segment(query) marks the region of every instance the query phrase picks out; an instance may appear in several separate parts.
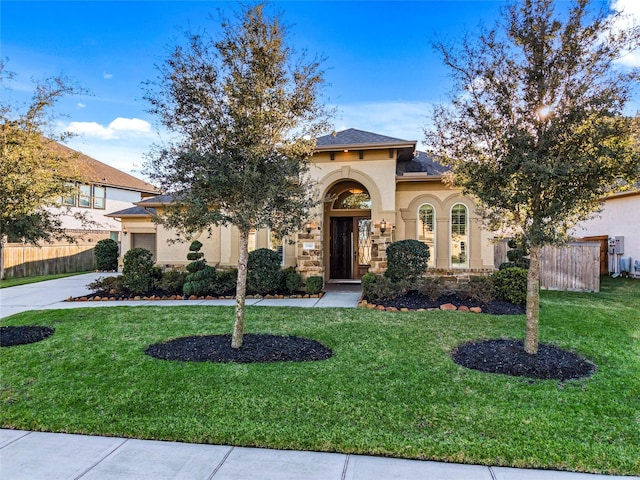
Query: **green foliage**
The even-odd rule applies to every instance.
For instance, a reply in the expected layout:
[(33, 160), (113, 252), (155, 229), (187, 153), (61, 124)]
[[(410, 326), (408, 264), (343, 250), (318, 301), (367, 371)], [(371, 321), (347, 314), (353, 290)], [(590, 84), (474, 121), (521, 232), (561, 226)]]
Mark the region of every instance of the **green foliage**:
[(361, 279), (361, 283), (363, 295), (363, 299), (369, 299), (372, 286), (376, 281), (376, 275), (372, 273), (368, 272), (363, 275)]
[(217, 296), (223, 296), (232, 295), (235, 293), (237, 282), (237, 268), (230, 268), (232, 269), (220, 270), (216, 270), (215, 275), (210, 284), (210, 294)]
[(523, 305), (526, 303), (527, 287), (527, 270), (519, 267), (513, 267), (500, 270), (492, 275), (493, 282), (495, 289), (495, 293), (497, 298), (519, 305)]
[(324, 284), (323, 278), (320, 276), (311, 276), (307, 278), (305, 286), (306, 288), (306, 292), (313, 295), (318, 294), (322, 291)]
[(163, 272), (162, 277), (158, 283), (158, 288), (164, 291), (170, 295), (181, 295), (183, 292), (183, 286), (186, 280), (187, 272), (180, 270), (172, 269), (167, 271)]
[(300, 274), (296, 272), (294, 267), (290, 267), (283, 270), (282, 275), (285, 290), (289, 293), (292, 294), (300, 290), (302, 283), (302, 279)]
[(151, 251), (141, 248), (134, 248), (126, 252), (123, 259), (124, 266), (122, 275), (125, 288), (132, 293), (137, 294), (142, 294), (150, 291), (154, 289), (162, 274), (160, 269), (154, 266), (153, 255)]
[(187, 255), (187, 259), (192, 262), (185, 267), (189, 273), (186, 276), (182, 291), (185, 295), (189, 296), (193, 295), (198, 296), (205, 295), (209, 293), (211, 285), (215, 278), (216, 274), (215, 269), (207, 264), (203, 254), (200, 250), (204, 244), (198, 241), (193, 241), (189, 248), (190, 252)]
[(279, 290), (281, 283), (281, 259), (279, 254), (271, 249), (263, 248), (249, 252), (247, 278), (247, 291), (263, 294), (274, 292)]
[(124, 293), (125, 289), (124, 280), (124, 276), (122, 275), (115, 276), (101, 277), (90, 283), (87, 286), (88, 289), (97, 294), (119, 294)]
[(426, 278), (422, 280), (421, 287), (421, 291), (432, 301), (436, 301), (439, 297), (443, 295), (445, 291), (445, 285), (443, 280), (438, 277), (433, 278)]
[(111, 239), (105, 239), (97, 242), (94, 251), (96, 262), (96, 269), (104, 271), (116, 271), (118, 268), (118, 243)]
[(374, 276), (373, 281), (370, 276), (364, 283), (363, 281), (363, 298), (369, 302), (374, 303), (377, 301), (382, 301), (396, 298), (415, 288), (415, 283), (405, 280), (401, 280), (395, 281), (385, 276)]
[(383, 275), (393, 281), (408, 280), (414, 282), (426, 272), (428, 260), (430, 256), (429, 247), (422, 242), (411, 239), (394, 242), (388, 245), (386, 249), (387, 261), (387, 269)]
[(463, 285), (462, 289), (462, 293), (472, 300), (479, 302), (485, 305), (489, 303), (496, 298), (496, 292), (493, 278), (490, 276), (471, 276), (469, 283)]

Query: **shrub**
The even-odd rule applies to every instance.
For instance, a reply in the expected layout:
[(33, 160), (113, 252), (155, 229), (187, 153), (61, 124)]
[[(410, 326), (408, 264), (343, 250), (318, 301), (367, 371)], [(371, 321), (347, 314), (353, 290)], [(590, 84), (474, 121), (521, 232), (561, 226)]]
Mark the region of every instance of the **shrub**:
[(362, 276), (361, 281), (362, 290), (363, 294), (363, 298), (367, 300), (369, 299), (373, 290), (372, 289), (376, 281), (376, 275), (372, 273), (367, 273)]
[(233, 295), (235, 292), (237, 284), (237, 267), (225, 270), (217, 270), (210, 284), (210, 294), (217, 296)]
[(294, 268), (289, 268), (282, 271), (282, 276), (284, 280), (284, 286), (286, 291), (291, 294), (299, 291), (302, 285), (302, 279), (299, 273), (296, 272)]
[(388, 300), (396, 298), (404, 294), (413, 287), (415, 286), (415, 284), (406, 280), (394, 281), (387, 277), (383, 276), (374, 276), (373, 282), (369, 277), (366, 282), (366, 291), (363, 284), (363, 296), (366, 301), (372, 302)]
[(97, 242), (94, 251), (96, 262), (96, 266), (97, 270), (106, 271), (117, 271), (118, 267), (118, 243), (111, 239), (105, 239)]
[(266, 248), (262, 248), (249, 252), (247, 278), (247, 289), (251, 292), (262, 294), (278, 291), (281, 284), (281, 259), (279, 254), (272, 250)]
[(124, 255), (123, 280), (125, 288), (132, 293), (139, 294), (148, 292), (155, 288), (156, 282), (161, 278), (161, 269), (154, 267), (153, 254), (149, 250), (141, 248), (135, 248), (130, 250)]
[(320, 293), (323, 287), (324, 283), (322, 276), (311, 276), (307, 278), (306, 285), (306, 289), (307, 293), (312, 294), (316, 294)]
[(462, 292), (472, 300), (477, 301), (485, 305), (489, 304), (496, 296), (493, 278), (486, 276), (472, 276), (469, 283), (464, 285)]
[(171, 269), (163, 273), (162, 277), (158, 283), (158, 288), (162, 290), (171, 295), (181, 295), (183, 292), (183, 286), (186, 280), (187, 272), (175, 269)]
[(444, 294), (445, 287), (444, 282), (441, 278), (425, 278), (422, 283), (421, 288), (422, 292), (426, 295), (429, 300), (435, 301)]
[(497, 298), (504, 300), (517, 305), (524, 305), (526, 302), (527, 280), (527, 270), (519, 267), (513, 267), (500, 270), (492, 275)]
[(87, 285), (87, 288), (95, 293), (110, 294), (118, 294), (124, 292), (124, 282), (122, 274), (117, 276), (101, 277)]
[(202, 243), (196, 240), (191, 244), (186, 258), (192, 262), (185, 267), (189, 273), (186, 276), (182, 291), (187, 296), (193, 295), (200, 296), (209, 293), (211, 284), (215, 277), (215, 269), (207, 265), (203, 253), (199, 251), (203, 247)]
[(386, 249), (387, 259), (387, 269), (384, 274), (384, 276), (395, 282), (402, 280), (408, 280), (414, 283), (426, 270), (428, 260), (430, 256), (429, 247), (425, 244), (419, 241), (410, 239), (394, 242), (389, 244)]

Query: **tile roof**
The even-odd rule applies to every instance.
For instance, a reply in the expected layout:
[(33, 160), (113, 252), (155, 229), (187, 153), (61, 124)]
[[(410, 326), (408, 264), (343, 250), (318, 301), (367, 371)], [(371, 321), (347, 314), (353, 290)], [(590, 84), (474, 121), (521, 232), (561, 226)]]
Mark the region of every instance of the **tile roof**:
[(137, 206), (136, 206), (107, 214), (104, 216), (109, 217), (121, 217), (144, 216), (153, 216), (156, 212), (154, 208), (145, 208)]
[(345, 130), (316, 138), (316, 149), (326, 150), (329, 147), (344, 147), (348, 146), (352, 147), (373, 146), (408, 146), (415, 145), (415, 141), (404, 140), (374, 133), (351, 128)]
[(52, 148), (58, 151), (63, 155), (72, 161), (74, 167), (77, 171), (80, 178), (84, 182), (120, 188), (139, 192), (156, 194), (158, 191), (154, 186), (144, 181), (79, 152), (59, 143), (51, 141)]
[(423, 173), (430, 176), (437, 175), (441, 175), (450, 169), (442, 164), (430, 157), (424, 152), (416, 151), (414, 157), (409, 161), (398, 161), (396, 165), (396, 175), (400, 176), (406, 173)]

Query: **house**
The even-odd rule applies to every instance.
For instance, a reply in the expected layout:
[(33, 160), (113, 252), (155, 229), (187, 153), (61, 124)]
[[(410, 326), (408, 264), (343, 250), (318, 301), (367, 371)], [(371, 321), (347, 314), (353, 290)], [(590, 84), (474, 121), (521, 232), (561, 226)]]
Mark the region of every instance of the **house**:
[[(570, 232), (572, 236), (589, 241), (597, 241), (601, 243), (601, 273), (614, 272), (616, 265), (612, 263), (622, 258), (631, 258), (631, 273), (635, 273), (633, 267), (636, 260), (640, 261), (640, 187), (631, 190), (614, 194), (604, 199), (604, 204), (601, 211), (588, 220), (581, 222)], [(622, 239), (617, 246), (613, 245), (614, 250), (610, 255), (608, 245), (609, 241), (615, 242), (616, 239)], [(636, 272), (640, 275), (640, 271)]]
[[(7, 278), (89, 270), (94, 268), (94, 258), (93, 249), (98, 241), (109, 238), (120, 242), (122, 226), (110, 213), (131, 207), (137, 202), (148, 196), (155, 196), (158, 192), (153, 186), (128, 174), (56, 142), (50, 142), (50, 147), (69, 160), (68, 164), (69, 171), (59, 173), (69, 178), (79, 179), (73, 181), (73, 194), (58, 199), (61, 225), (67, 235), (73, 237), (75, 241), (71, 243), (66, 240), (57, 240), (37, 246), (9, 242), (4, 246), (0, 260)], [(76, 218), (78, 213), (83, 215), (89, 222)]]
[[(70, 160), (77, 173), (74, 176), (82, 180), (74, 182), (75, 186), (73, 194), (58, 200), (61, 206), (70, 209), (62, 217), (62, 226), (69, 235), (76, 237), (80, 241), (88, 241), (95, 242), (105, 238), (109, 238), (118, 241), (122, 229), (120, 223), (108, 214), (130, 207), (135, 203), (147, 197), (158, 195), (158, 190), (150, 184), (144, 181), (56, 142), (53, 146)], [(74, 217), (77, 212), (83, 214), (91, 223), (87, 225)]]
[[(386, 268), (386, 246), (394, 240), (417, 239), (426, 243), (430, 248), (429, 268), (433, 272), (461, 275), (494, 270), (492, 234), (482, 228), (481, 218), (477, 215), (474, 201), (443, 183), (444, 167), (416, 149), (416, 142), (354, 129), (349, 129), (318, 138), (310, 172), (322, 201), (313, 213), (304, 230), (278, 242), (267, 230), (252, 232), (249, 250), (265, 247), (282, 252), (283, 266), (295, 266), (302, 276), (320, 275), (327, 281), (357, 281), (366, 272), (382, 273)], [(137, 206), (109, 214), (121, 220), (123, 226), (122, 253), (134, 247), (145, 247), (152, 251), (157, 264), (164, 266), (185, 265), (188, 245), (168, 242), (176, 237), (175, 233), (153, 223), (152, 215), (161, 212), (172, 199), (166, 196), (160, 195), (135, 202)], [(210, 265), (235, 266), (238, 258), (238, 231), (232, 227), (217, 227), (210, 238), (202, 234), (203, 252)]]

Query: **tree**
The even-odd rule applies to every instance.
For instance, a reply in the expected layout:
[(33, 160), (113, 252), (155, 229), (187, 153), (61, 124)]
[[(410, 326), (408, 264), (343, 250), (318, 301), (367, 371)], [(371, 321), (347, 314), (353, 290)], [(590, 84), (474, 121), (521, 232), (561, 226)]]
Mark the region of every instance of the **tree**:
[(235, 319), (231, 345), (238, 349), (242, 344), (246, 287), (249, 233), (253, 229), (268, 228), (280, 237), (301, 228), (315, 203), (308, 174), (308, 160), (315, 147), (315, 138), (328, 129), (328, 113), (318, 100), (324, 81), (319, 59), (308, 61), (303, 55), (296, 57), (286, 43), (286, 29), (277, 17), (268, 17), (263, 4), (242, 7), (234, 22), (222, 20), (220, 38), (216, 40), (202, 34), (187, 33), (188, 45), (175, 47), (166, 62), (158, 67), (159, 75), (155, 81), (148, 82), (145, 97), (151, 105), (150, 110), (174, 136), (170, 142), (154, 149), (146, 165), (149, 176), (173, 197), (173, 201), (157, 221), (176, 229), (186, 236), (220, 225), (234, 225), (239, 231), (239, 253)]
[(36, 244), (40, 241), (50, 241), (54, 239), (70, 239), (63, 229), (61, 217), (67, 212), (59, 206), (58, 199), (69, 195), (74, 187), (71, 182), (76, 176), (72, 160), (66, 150), (60, 148), (54, 139), (64, 139), (63, 135), (57, 137), (49, 130), (53, 122), (51, 110), (59, 100), (66, 96), (84, 93), (83, 89), (75, 85), (65, 77), (51, 77), (36, 83), (32, 99), (22, 108), (7, 101), (8, 82), (14, 75), (6, 70), (4, 61), (0, 61), (0, 80), (3, 92), (0, 108), (0, 278), (4, 278), (3, 246), (7, 240), (18, 241)]
[(503, 10), (503, 22), (473, 38), (467, 38), (458, 46), (436, 45), (452, 75), (458, 95), (453, 97), (450, 105), (440, 105), (433, 110), (433, 126), (426, 129), (427, 142), (431, 145), (431, 153), (453, 169), (449, 181), (464, 193), (476, 196), (490, 228), (507, 230), (520, 236), (530, 246), (530, 267), (527, 280), (527, 296), (525, 350), (532, 355), (538, 352), (539, 258), (541, 247), (548, 244), (560, 244), (567, 239), (567, 229), (599, 208), (601, 199), (614, 190), (633, 184), (639, 177), (638, 145), (633, 140), (633, 122), (623, 113), (639, 77), (638, 69), (619, 70), (616, 63), (623, 53), (639, 47), (640, 29), (616, 30), (615, 21), (620, 14), (606, 11), (592, 12), (588, 0), (576, 0), (563, 15), (557, 12), (553, 0), (522, 0)]

